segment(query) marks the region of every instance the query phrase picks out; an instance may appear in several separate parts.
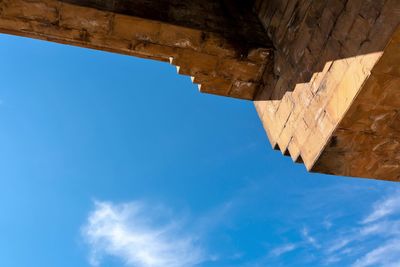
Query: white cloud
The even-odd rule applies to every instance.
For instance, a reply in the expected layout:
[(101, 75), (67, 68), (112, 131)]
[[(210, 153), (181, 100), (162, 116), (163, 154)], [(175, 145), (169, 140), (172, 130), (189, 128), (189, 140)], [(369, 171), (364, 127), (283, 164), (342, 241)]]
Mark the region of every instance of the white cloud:
[(343, 238), (339, 238), (334, 241), (332, 245), (327, 248), (326, 251), (329, 253), (327, 254), (333, 253), (344, 248), (345, 247), (351, 242), (354, 241), (350, 238), (347, 237)]
[(382, 200), (380, 200), (374, 203), (371, 211), (362, 221), (363, 227), (360, 228), (357, 238), (363, 241), (373, 238), (378, 239), (380, 244), (370, 249), (354, 262), (353, 267), (359, 267), (376, 266), (389, 267), (400, 266), (400, 220), (392, 218), (391, 216), (400, 214), (400, 192), (396, 190), (396, 192)]
[(294, 250), (296, 249), (297, 245), (290, 243), (277, 247), (270, 251), (270, 255), (276, 257), (278, 257), (284, 254)]
[[(193, 234), (182, 233), (182, 229), (188, 228), (188, 224), (182, 223), (179, 216), (175, 216), (165, 208), (156, 208), (141, 202), (134, 202), (122, 204), (116, 204), (108, 202), (96, 202), (94, 210), (90, 214), (83, 231), (86, 240), (90, 246), (92, 265), (99, 265), (104, 257), (111, 256), (121, 259), (127, 266), (140, 267), (192, 267), (206, 261), (237, 260), (236, 256), (227, 257), (223, 255), (206, 256), (197, 236)], [(320, 266), (340, 265), (358, 267), (378, 266), (389, 267), (400, 266), (400, 191), (397, 191), (370, 205), (370, 209), (365, 216), (352, 214), (348, 216), (345, 210), (334, 214), (342, 214), (335, 217), (335, 225), (331, 222), (332, 216), (320, 216), (321, 220), (316, 223), (307, 225), (299, 229), (297, 238), (272, 249), (262, 257), (250, 262), (246, 266), (264, 266), (273, 261), (280, 261), (285, 254), (295, 250), (299, 261), (311, 264), (316, 263)], [(191, 232), (202, 236), (203, 242), (211, 229), (226, 223), (225, 217), (232, 212), (233, 201), (229, 201), (201, 217), (197, 218), (196, 223), (191, 224)]]
[[(369, 210), (363, 217), (360, 213), (355, 219), (355, 214), (345, 210), (339, 211), (342, 215), (336, 218), (335, 224), (331, 224), (330, 217), (322, 216), (323, 220), (317, 223), (312, 223), (299, 229), (300, 236), (304, 241), (299, 243), (297, 237), (293, 241), (276, 248), (270, 252), (270, 256), (276, 255), (279, 256), (294, 249), (299, 252), (296, 260), (311, 264), (331, 266), (332, 265), (360, 267), (378, 266), (387, 267), (395, 267), (400, 266), (400, 191), (396, 191), (369, 205)], [(296, 245), (295, 247), (291, 246), (292, 243)]]
[(329, 256), (323, 263), (323, 265), (330, 265), (338, 262), (342, 259), (336, 255), (331, 255), (333, 256)]
[(400, 239), (394, 239), (387, 242), (383, 245), (376, 248), (369, 252), (353, 264), (353, 267), (361, 267), (374, 266), (389, 267), (400, 266)]
[(372, 212), (361, 222), (364, 224), (373, 222), (379, 220), (392, 214), (398, 211), (400, 211), (400, 192), (397, 192), (385, 199), (374, 204), (374, 206)]
[(307, 227), (303, 227), (302, 231), (301, 232), (301, 233), (307, 242), (317, 248), (321, 247), (320, 246), (314, 237), (310, 235), (309, 231)]
[(175, 220), (162, 208), (155, 208), (140, 202), (133, 202), (121, 204), (114, 204), (110, 202), (95, 202), (95, 207), (88, 217), (86, 225), (82, 228), (83, 235), (90, 247), (90, 263), (95, 266), (100, 265), (103, 257), (108, 256), (116, 257), (122, 260), (127, 266), (142, 267), (187, 267), (194, 266), (206, 260), (196, 237), (182, 234), (181, 231), (182, 225)]
[(333, 225), (332, 221), (326, 218), (323, 222), (324, 223), (322, 223), (325, 228), (325, 229), (329, 230)]
[(334, 239), (334, 245), (326, 249), (326, 255), (333, 256), (349, 254), (348, 251), (352, 252), (354, 248), (358, 255), (352, 254), (357, 257), (352, 266), (355, 267), (380, 266), (385, 267), (400, 266), (400, 220), (394, 216), (400, 214), (400, 196), (398, 191), (376, 202), (371, 207), (371, 211), (364, 218), (361, 222), (361, 226), (357, 226), (349, 227), (347, 236)]

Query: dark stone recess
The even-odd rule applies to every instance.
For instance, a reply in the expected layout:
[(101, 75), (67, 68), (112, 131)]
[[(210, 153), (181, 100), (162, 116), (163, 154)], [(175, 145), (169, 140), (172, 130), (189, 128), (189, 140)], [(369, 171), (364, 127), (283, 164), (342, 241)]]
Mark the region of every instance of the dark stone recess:
[(234, 0), (189, 0), (185, 1), (177, 0), (60, 0), (60, 1), (76, 5), (89, 7), (111, 12), (152, 20), (164, 22), (170, 24), (196, 29), (212, 33), (217, 33), (222, 35), (233, 44), (237, 45), (238, 50), (245, 56), (250, 49), (262, 47), (267, 48), (272, 48), (272, 44), (257, 17), (252, 11), (253, 0), (246, 1)]

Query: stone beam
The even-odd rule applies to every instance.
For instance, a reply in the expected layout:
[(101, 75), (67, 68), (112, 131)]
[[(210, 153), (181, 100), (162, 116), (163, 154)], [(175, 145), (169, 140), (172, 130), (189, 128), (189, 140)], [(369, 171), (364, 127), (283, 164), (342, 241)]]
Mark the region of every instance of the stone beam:
[(273, 71), (267, 71), (263, 77), (263, 86), (256, 98), (255, 105), (273, 147), (298, 162), (303, 162), (309, 171), (340, 175), (400, 181), (400, 128), (399, 103), (400, 75), (399, 71), (400, 57), (399, 27), (400, 23), (400, 2), (396, 0), (363, 1), (359, 0), (338, 1), (296, 1), (261, 0), (256, 2), (255, 8), (275, 47)]
[(258, 89), (262, 73), (269, 61), (271, 46), (261, 25), (248, 7), (240, 5), (240, 1), (215, 1), (211, 0), (171, 1), (163, 0), (157, 1), (136, 0), (0, 0), (0, 32), (56, 42), (169, 62), (177, 67), (178, 73), (192, 76), (192, 81), (198, 84), (201, 92), (252, 100)]

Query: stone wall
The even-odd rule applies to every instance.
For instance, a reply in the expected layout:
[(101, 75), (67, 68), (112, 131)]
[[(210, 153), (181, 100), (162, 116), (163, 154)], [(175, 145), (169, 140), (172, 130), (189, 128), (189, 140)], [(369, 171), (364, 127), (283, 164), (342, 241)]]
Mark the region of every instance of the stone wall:
[(370, 75), (353, 101), (349, 109), (345, 114), (332, 135), (329, 142), (315, 164), (312, 170), (318, 172), (327, 172), (332, 174), (349, 176), (362, 177), (396, 181), (400, 181), (400, 56), (400, 26), (398, 28), (385, 48), (382, 55), (371, 71)]
[[(263, 80), (263, 88), (256, 98), (255, 105), (273, 147), (278, 148), (285, 154), (291, 156), (294, 161), (303, 161), (309, 170), (333, 174), (367, 177), (375, 177), (365, 172), (348, 172), (339, 170), (349, 158), (344, 156), (352, 153), (352, 149), (329, 155), (330, 150), (325, 148), (329, 143), (333, 147), (337, 145), (338, 139), (332, 137), (358, 94), (362, 91), (374, 67), (382, 55), (400, 21), (400, 2), (396, 0), (336, 0), (322, 1), (300, 0), (258, 0), (254, 7), (275, 47), (273, 70), (265, 73)], [(379, 175), (379, 179), (393, 179), (392, 175)], [(397, 151), (386, 151), (389, 156)], [(365, 116), (369, 116), (369, 111), (365, 109)], [(369, 151), (373, 148), (369, 147), (364, 150)]]
[(263, 30), (261, 24), (246, 9), (240, 12), (239, 20), (235, 22), (243, 25), (243, 30), (238, 30), (235, 37), (232, 17), (225, 14), (232, 14), (232, 5), (224, 5), (223, 1), (204, 0), (178, 1), (126, 1), (84, 0), (80, 1), (66, 0), (0, 0), (0, 32), (24, 36), (119, 53), (170, 62), (178, 67), (179, 74), (192, 76), (193, 82), (200, 84), (200, 91), (215, 94), (246, 99), (253, 99), (258, 87), (262, 72), (268, 62), (270, 43), (265, 35), (260, 34)]

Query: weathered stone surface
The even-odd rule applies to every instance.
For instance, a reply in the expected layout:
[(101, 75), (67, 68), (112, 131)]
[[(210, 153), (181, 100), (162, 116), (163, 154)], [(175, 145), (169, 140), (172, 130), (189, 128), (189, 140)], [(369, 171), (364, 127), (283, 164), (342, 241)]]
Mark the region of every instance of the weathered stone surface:
[[(400, 75), (392, 75), (391, 59), (396, 57), (400, 52), (400, 39), (396, 39), (400, 34), (400, 28), (398, 28), (387, 46), (381, 53), (379, 60), (372, 69), (370, 75), (361, 87), (357, 95), (330, 138), (328, 145), (314, 165), (312, 171), (326, 172), (343, 175), (398, 181), (400, 180), (400, 121), (399, 110), (400, 104), (399, 97)], [(335, 160), (340, 160), (342, 165), (335, 164)]]
[[(250, 8), (244, 9), (237, 13), (236, 5), (241, 6), (239, 2), (230, 2), (206, 0), (194, 0), (183, 2), (176, 0), (172, 1), (122, 0), (109, 1), (103, 0), (2, 0), (0, 4), (0, 32), (8, 33), (125, 54), (170, 62), (178, 67), (179, 73), (192, 76), (201, 75), (202, 92), (252, 100), (260, 82), (261, 74), (268, 62), (268, 56), (271, 46), (260, 23), (256, 20)], [(241, 27), (237, 29), (233, 26), (240, 22)]]
[(255, 105), (273, 147), (278, 147), (285, 154), (290, 154), (294, 161), (302, 160), (309, 171), (340, 175), (364, 177), (389, 180), (400, 180), (399, 132), (400, 124), (398, 112), (400, 108), (399, 94), (400, 82), (399, 78), (400, 48), (400, 1), (324, 1), (316, 2), (296, 0), (292, 1), (273, 1), (258, 0), (255, 6), (261, 20), (275, 46), (274, 75), (264, 72), (263, 84), (256, 98)]
[[(111, 22), (112, 26), (111, 30), (113, 35), (118, 38), (129, 40), (147, 41), (148, 42), (156, 43), (159, 38), (161, 27), (161, 23), (155, 21), (145, 20), (138, 18), (125, 15), (116, 14)], [(80, 8), (88, 9), (84, 7)], [(93, 10), (92, 8), (88, 10)]]

